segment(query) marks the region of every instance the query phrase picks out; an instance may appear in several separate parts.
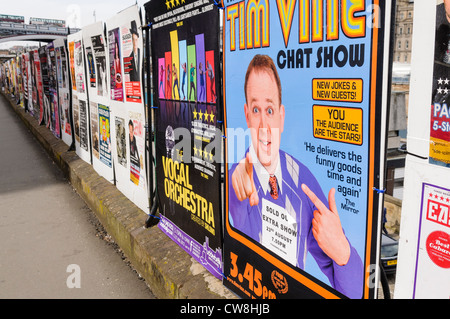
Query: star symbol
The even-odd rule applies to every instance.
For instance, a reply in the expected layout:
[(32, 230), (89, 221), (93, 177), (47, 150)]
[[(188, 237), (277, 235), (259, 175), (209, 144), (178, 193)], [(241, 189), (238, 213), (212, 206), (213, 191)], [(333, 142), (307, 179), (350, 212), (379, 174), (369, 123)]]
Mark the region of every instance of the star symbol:
[(212, 163), (213, 159), (213, 155), (212, 152), (209, 153), (210, 160)]
[(441, 94), (443, 90), (440, 86), (437, 91), (440, 95)]
[(166, 4), (168, 11), (170, 8), (170, 1), (168, 0), (166, 0), (165, 4)]
[(197, 114), (198, 114), (194, 109), (193, 114), (194, 115), (193, 118), (196, 119), (197, 119)]
[(194, 156), (197, 155), (198, 155), (198, 150), (194, 144)]
[(175, 7), (175, 3), (173, 2), (176, 0), (171, 0), (171, 5), (173, 9)]
[(442, 84), (443, 82), (442, 78), (439, 78), (438, 80), (438, 84)]
[(444, 94), (447, 94), (448, 92), (448, 88), (445, 88), (444, 90)]
[(214, 123), (214, 118), (215, 116), (211, 110), (211, 114), (209, 115), (210, 119), (211, 122)]
[(203, 120), (203, 112), (200, 110), (199, 114), (198, 112), (199, 116), (199, 120)]
[(450, 81), (447, 77), (444, 81), (445, 85), (448, 85)]

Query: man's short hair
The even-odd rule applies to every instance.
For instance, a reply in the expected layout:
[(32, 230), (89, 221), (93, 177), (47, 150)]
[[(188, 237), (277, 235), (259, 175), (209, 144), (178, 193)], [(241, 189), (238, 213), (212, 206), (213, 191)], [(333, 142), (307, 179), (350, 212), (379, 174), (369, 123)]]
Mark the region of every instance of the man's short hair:
[(256, 54), (253, 58), (249, 64), (246, 72), (244, 88), (246, 101), (247, 101), (247, 85), (249, 77), (252, 71), (266, 71), (273, 74), (276, 83), (278, 88), (279, 102), (281, 106), (281, 98), (282, 94), (281, 83), (276, 67), (272, 59), (267, 55)]

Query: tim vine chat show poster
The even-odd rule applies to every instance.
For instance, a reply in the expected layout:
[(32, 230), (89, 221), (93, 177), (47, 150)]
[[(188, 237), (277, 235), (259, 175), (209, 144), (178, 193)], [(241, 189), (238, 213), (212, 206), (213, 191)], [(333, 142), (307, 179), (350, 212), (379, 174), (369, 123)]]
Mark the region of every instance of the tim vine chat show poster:
[(190, 254), (215, 276), (221, 279), (222, 263), (221, 196), (220, 175), (222, 135), (218, 118), (219, 81), (220, 62), (219, 57), (219, 10), (212, 1), (185, 1), (181, 2), (159, 1), (152, 1), (146, 4), (146, 12), (151, 15), (147, 20), (152, 23), (151, 34), (153, 61), (153, 76), (156, 111), (155, 117), (156, 127), (156, 175), (158, 200), (162, 214), (158, 227)]
[(373, 288), (367, 285), (374, 273), (378, 214), (375, 202), (380, 194), (374, 190), (378, 153), (375, 139), (384, 138), (375, 117), (381, 110), (381, 83), (384, 31), (381, 24), (385, 9), (376, 1), (331, 1), (286, 0), (270, 1), (258, 0), (236, 1), (225, 1), (223, 46), (224, 94), (226, 121), (226, 193), (224, 251), (224, 284), (242, 297), (255, 298), (364, 298), (373, 295)]

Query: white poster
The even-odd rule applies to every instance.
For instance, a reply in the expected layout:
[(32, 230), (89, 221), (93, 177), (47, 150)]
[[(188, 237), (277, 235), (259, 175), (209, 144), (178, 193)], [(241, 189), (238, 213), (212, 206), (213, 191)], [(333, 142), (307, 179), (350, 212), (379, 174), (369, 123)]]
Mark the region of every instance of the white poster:
[(89, 96), (91, 121), (91, 129), (92, 163), (95, 170), (102, 176), (111, 183), (114, 183), (114, 174), (112, 162), (111, 136), (110, 121), (111, 117), (108, 85), (107, 66), (109, 63), (109, 59), (107, 42), (104, 33), (104, 23), (100, 21), (83, 28), (83, 40), (86, 65), (86, 85)]
[[(68, 40), (70, 68), (72, 79), (72, 90), (73, 114), (75, 133), (75, 147), (77, 155), (89, 164), (92, 164), (91, 147), (90, 136), (89, 132), (90, 128), (90, 117), (88, 95), (86, 84), (86, 73), (85, 69), (82, 30), (76, 33), (68, 35)], [(76, 99), (78, 102), (78, 106), (76, 106)]]
[(416, 274), (414, 282), (414, 287), (413, 298), (425, 299), (430, 298), (450, 299), (450, 217), (449, 213), (450, 207), (450, 190), (439, 186), (423, 183), (421, 213), (419, 231), (419, 244), (417, 249)]
[(116, 185), (119, 190), (145, 212), (149, 214), (149, 200), (147, 178), (145, 142), (145, 126), (146, 120), (142, 84), (143, 52), (143, 38), (140, 26), (142, 25), (139, 7), (135, 5), (122, 11), (113, 17), (106, 21), (106, 34), (108, 45), (107, 51), (109, 56), (108, 72), (111, 114), (110, 120), (111, 134), (112, 154), (116, 178)]

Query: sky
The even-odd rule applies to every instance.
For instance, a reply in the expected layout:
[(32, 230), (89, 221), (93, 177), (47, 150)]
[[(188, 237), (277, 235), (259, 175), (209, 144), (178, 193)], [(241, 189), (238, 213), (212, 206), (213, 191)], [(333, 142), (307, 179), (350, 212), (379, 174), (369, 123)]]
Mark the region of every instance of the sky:
[[(25, 23), (29, 23), (29, 18), (34, 17), (52, 19), (66, 20), (67, 26), (82, 28), (97, 21), (105, 21), (119, 12), (137, 3), (142, 9), (143, 18), (144, 20), (144, 10), (143, 6), (149, 0), (9, 0), (7, 6), (3, 6), (0, 10), (0, 14), (24, 16)], [(8, 48), (13, 45), (22, 44), (15, 42), (10, 42), (5, 44), (0, 44), (0, 49)]]

